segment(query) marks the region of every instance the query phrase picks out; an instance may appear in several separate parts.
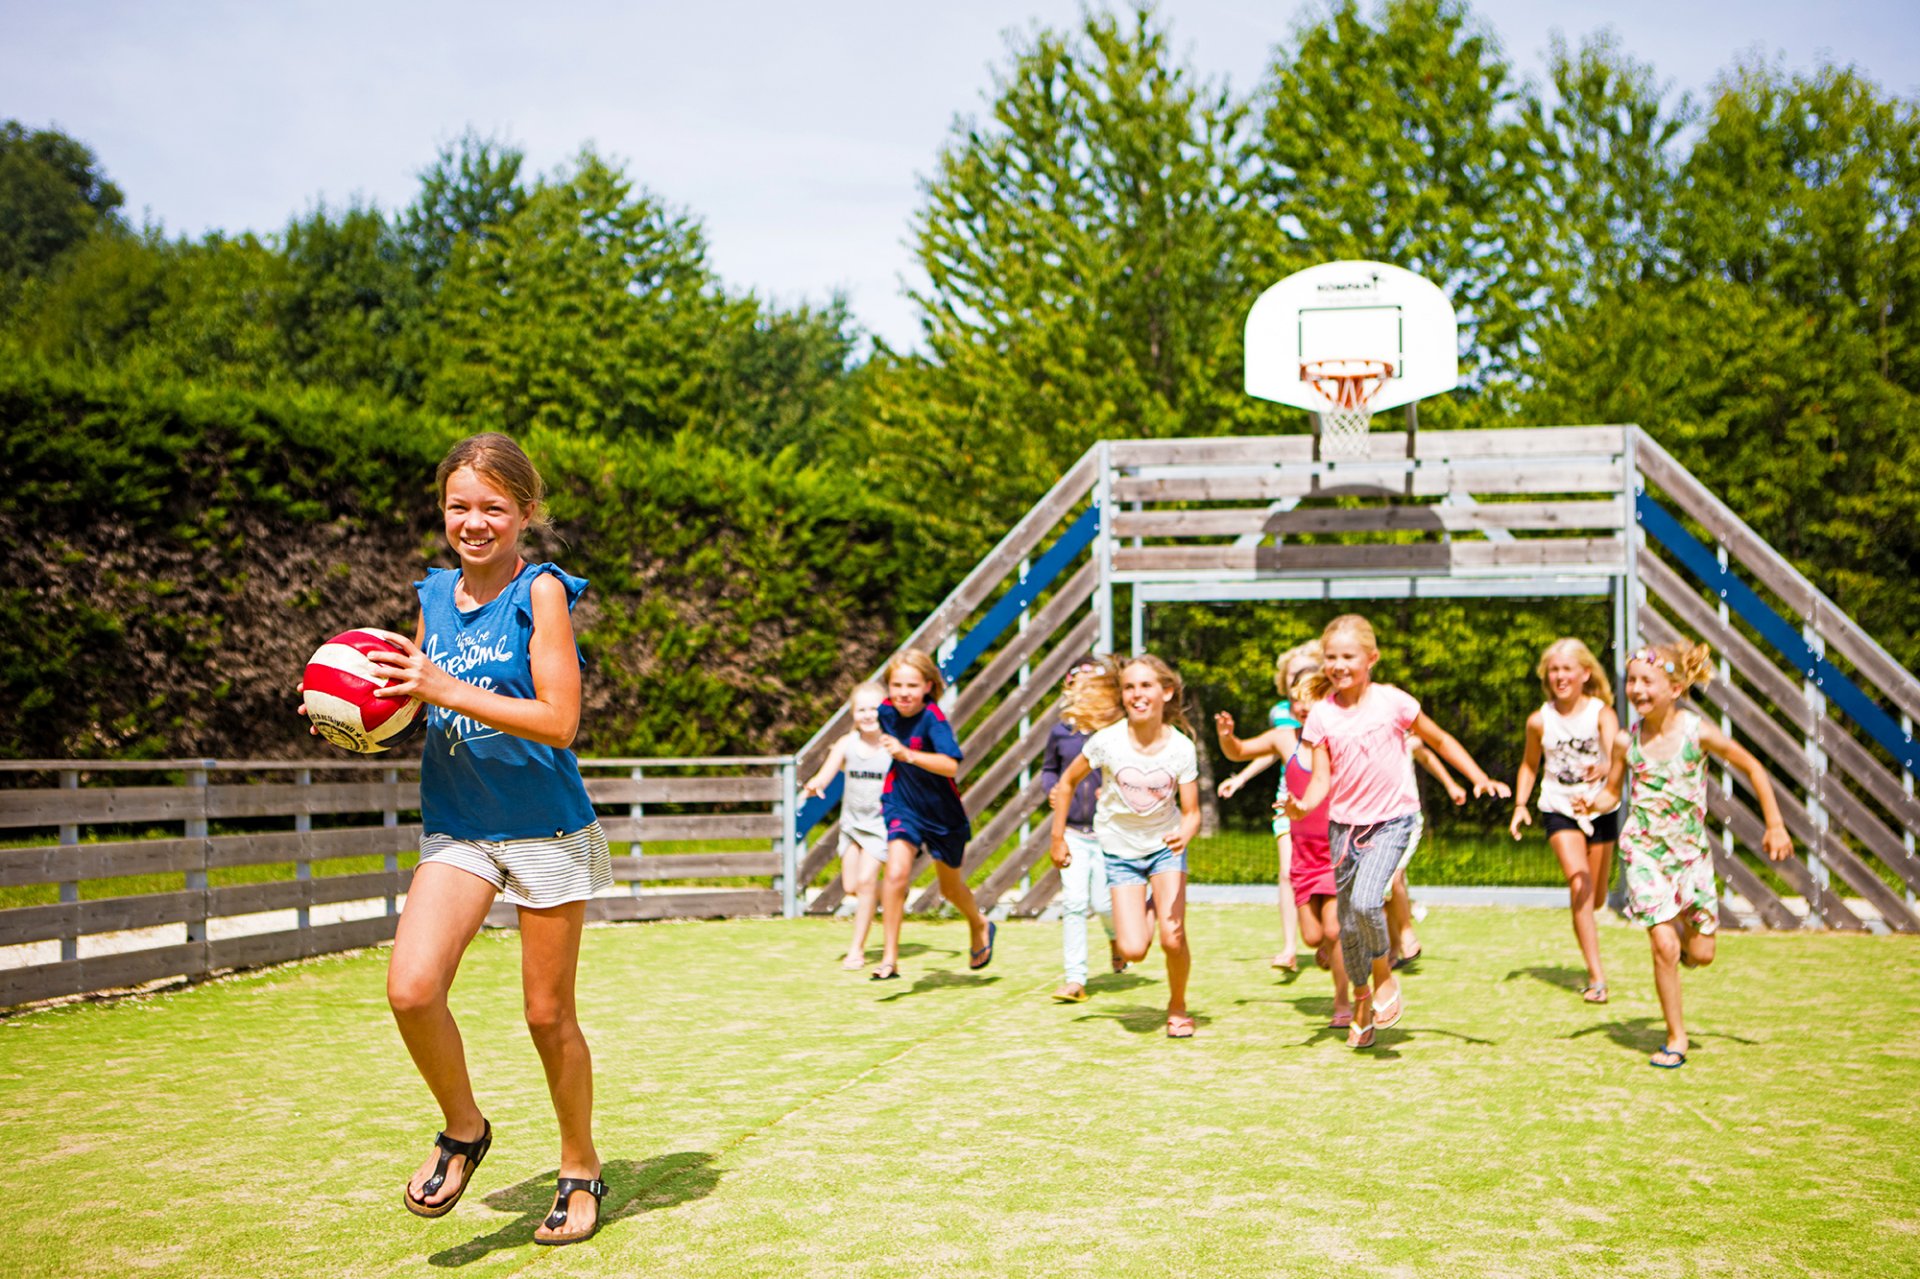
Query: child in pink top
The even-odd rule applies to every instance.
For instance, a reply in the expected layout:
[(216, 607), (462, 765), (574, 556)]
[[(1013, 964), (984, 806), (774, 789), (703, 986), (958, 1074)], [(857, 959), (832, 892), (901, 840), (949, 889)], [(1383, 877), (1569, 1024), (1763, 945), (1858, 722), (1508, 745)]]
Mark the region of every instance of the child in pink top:
[(1301, 730), (1302, 746), (1312, 752), (1312, 777), (1305, 794), (1286, 801), (1288, 816), (1298, 823), (1326, 800), (1329, 804), (1329, 843), (1336, 881), (1339, 929), (1347, 974), (1354, 983), (1354, 1015), (1347, 1044), (1355, 1049), (1373, 1046), (1375, 1030), (1396, 1024), (1404, 1009), (1401, 986), (1390, 970), (1391, 941), (1384, 901), (1402, 855), (1419, 824), (1420, 801), (1406, 758), (1405, 737), (1409, 731), (1469, 778), (1475, 795), (1510, 796), (1507, 786), (1488, 777), (1461, 745), (1423, 713), (1416, 699), (1395, 687), (1371, 683), (1371, 671), (1379, 656), (1374, 632), (1365, 618), (1346, 614), (1331, 621), (1322, 636), (1324, 666), (1315, 687), (1323, 693)]

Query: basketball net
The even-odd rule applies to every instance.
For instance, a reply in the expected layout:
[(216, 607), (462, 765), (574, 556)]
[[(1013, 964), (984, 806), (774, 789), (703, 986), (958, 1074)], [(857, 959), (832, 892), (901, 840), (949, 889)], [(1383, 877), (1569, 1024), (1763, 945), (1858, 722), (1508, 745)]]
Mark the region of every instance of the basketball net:
[(1370, 455), (1369, 432), (1372, 415), (1371, 402), (1386, 381), (1394, 376), (1394, 367), (1390, 362), (1376, 359), (1327, 359), (1301, 362), (1300, 379), (1311, 384), (1328, 405), (1320, 410), (1320, 458), (1363, 458)]

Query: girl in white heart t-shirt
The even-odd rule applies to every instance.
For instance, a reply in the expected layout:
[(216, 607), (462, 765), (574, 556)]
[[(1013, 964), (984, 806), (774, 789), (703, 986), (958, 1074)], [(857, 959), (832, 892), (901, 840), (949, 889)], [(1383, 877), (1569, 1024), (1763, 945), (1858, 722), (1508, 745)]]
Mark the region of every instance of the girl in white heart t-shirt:
[(1065, 836), (1067, 804), (1075, 787), (1095, 768), (1103, 774), (1093, 832), (1101, 847), (1112, 899), (1114, 924), (1120, 956), (1131, 963), (1144, 958), (1152, 940), (1147, 904), (1149, 886), (1156, 904), (1169, 985), (1167, 1036), (1186, 1039), (1194, 1034), (1194, 1020), (1186, 1009), (1186, 987), (1192, 961), (1184, 928), (1186, 871), (1185, 848), (1199, 830), (1197, 754), (1183, 707), (1183, 683), (1176, 672), (1160, 658), (1143, 654), (1130, 659), (1116, 672), (1125, 719), (1093, 733), (1055, 787), (1051, 857), (1057, 867), (1067, 868), (1072, 858)]

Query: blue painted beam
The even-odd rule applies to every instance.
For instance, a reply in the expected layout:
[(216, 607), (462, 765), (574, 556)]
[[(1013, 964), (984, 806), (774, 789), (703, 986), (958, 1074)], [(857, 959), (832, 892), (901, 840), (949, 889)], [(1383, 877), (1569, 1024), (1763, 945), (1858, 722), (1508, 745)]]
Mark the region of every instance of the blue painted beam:
[(1691, 535), (1672, 513), (1643, 492), (1636, 496), (1636, 518), (1644, 529), (1702, 584), (1715, 591), (1733, 613), (1749, 624), (1792, 666), (1819, 688), (1829, 701), (1892, 755), (1909, 772), (1920, 778), (1920, 752), (1913, 738), (1848, 676), (1805, 642), (1799, 626), (1781, 616), (1729, 568), (1721, 565), (1713, 551)]
[[(940, 667), (946, 679), (953, 682), (976, 662), (1097, 537), (1100, 524), (1099, 506), (1090, 506), (1031, 566), (1019, 583), (1002, 597), (970, 631), (958, 641)], [(809, 800), (800, 806), (796, 818), (797, 837), (805, 837), (840, 800), (843, 782), (837, 774), (824, 797)]]

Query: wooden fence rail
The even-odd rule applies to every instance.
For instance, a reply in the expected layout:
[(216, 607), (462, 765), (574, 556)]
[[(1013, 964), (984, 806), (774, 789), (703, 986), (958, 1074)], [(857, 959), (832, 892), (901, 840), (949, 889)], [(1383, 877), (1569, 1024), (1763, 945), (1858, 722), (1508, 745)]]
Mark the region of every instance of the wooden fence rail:
[[(150, 762), (23, 761), (0, 764), (0, 779), (26, 783), (0, 789), (0, 841), (40, 840), (0, 849), (0, 925), (0, 1006), (220, 972), (390, 940), (419, 840), (417, 764), (334, 760), (303, 762), (188, 760)], [(589, 902), (591, 920), (781, 914), (795, 911), (791, 757), (721, 758), (700, 760), (582, 759), (587, 789), (614, 844), (648, 845), (648, 854), (614, 857), (615, 892)], [(488, 922), (512, 927), (517, 912), (497, 906)]]

